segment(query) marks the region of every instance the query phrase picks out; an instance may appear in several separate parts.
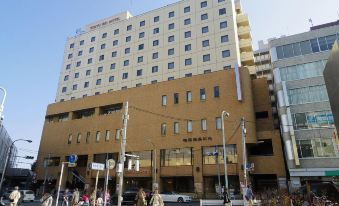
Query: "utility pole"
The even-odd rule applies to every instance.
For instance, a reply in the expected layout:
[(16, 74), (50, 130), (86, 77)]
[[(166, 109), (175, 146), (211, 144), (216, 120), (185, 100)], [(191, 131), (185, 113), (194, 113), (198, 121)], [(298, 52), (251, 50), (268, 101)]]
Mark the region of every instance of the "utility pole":
[(217, 146), (215, 146), (215, 153), (214, 157), (216, 158), (217, 169), (218, 175), (218, 187), (219, 185), (218, 191), (219, 189), (218, 194), (220, 198), (222, 195), (221, 185), (220, 172), (219, 156), (219, 147)]
[(224, 167), (225, 184), (225, 191), (229, 190), (228, 189), (228, 182), (227, 165), (227, 157), (226, 142), (226, 138), (224, 124), (224, 119), (225, 117), (229, 117), (229, 113), (225, 111), (222, 111), (221, 117), (222, 123), (222, 127), (223, 143), (223, 151)]
[(46, 183), (47, 179), (48, 172), (48, 168), (50, 160), (50, 158), (51, 154), (49, 152), (48, 157), (48, 158), (47, 162), (44, 162), (45, 171), (45, 175), (43, 185), (43, 190), (42, 194), (46, 193), (45, 192)]
[(243, 116), (241, 119), (242, 134), (242, 138), (243, 154), (243, 164), (244, 176), (243, 193), (243, 198), (244, 204), (245, 206), (247, 202), (245, 197), (247, 185), (247, 160), (246, 143), (246, 132), (245, 123), (245, 119)]
[(125, 111), (123, 117), (123, 121), (122, 140), (121, 145), (120, 160), (118, 168), (122, 171), (117, 171), (120, 173), (119, 176), (119, 182), (118, 199), (118, 206), (121, 206), (122, 202), (122, 193), (123, 185), (124, 167), (125, 158), (126, 140), (126, 136), (128, 121), (129, 117), (128, 112), (128, 102), (126, 102), (125, 107)]

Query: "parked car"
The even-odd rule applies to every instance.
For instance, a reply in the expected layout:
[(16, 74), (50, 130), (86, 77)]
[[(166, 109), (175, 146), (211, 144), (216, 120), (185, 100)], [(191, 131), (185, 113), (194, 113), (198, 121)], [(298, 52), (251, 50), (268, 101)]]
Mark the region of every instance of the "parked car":
[[(123, 202), (122, 202), (125, 206), (125, 204), (132, 205), (134, 204), (135, 200), (136, 197), (139, 190), (138, 188), (130, 188), (126, 190), (125, 191), (122, 196), (123, 196)], [(146, 194), (146, 201), (149, 202), (151, 198), (151, 191), (146, 189), (144, 189), (144, 191)]]
[(20, 192), (23, 196), (23, 200), (22, 200), (23, 202), (28, 201), (33, 202), (35, 198), (35, 195), (33, 191), (31, 190), (20, 190)]
[(162, 197), (164, 202), (176, 202), (181, 203), (186, 202), (190, 202), (192, 201), (192, 197), (191, 196), (179, 194), (175, 192), (163, 192), (162, 194), (161, 192), (161, 197)]

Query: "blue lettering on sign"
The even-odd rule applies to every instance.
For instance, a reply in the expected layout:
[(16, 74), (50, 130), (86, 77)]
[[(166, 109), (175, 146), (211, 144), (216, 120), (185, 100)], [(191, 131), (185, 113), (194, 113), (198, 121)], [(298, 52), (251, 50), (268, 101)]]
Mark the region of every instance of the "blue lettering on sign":
[(72, 163), (76, 163), (77, 159), (78, 159), (77, 156), (78, 155), (70, 155), (69, 158), (69, 162)]

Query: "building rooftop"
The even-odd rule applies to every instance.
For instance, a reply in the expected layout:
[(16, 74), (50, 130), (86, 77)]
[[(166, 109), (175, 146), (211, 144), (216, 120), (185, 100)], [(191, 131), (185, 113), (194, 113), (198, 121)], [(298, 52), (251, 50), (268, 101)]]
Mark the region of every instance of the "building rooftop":
[(320, 29), (333, 26), (339, 25), (339, 20), (336, 21), (327, 23), (315, 26), (310, 27), (310, 29), (311, 31)]

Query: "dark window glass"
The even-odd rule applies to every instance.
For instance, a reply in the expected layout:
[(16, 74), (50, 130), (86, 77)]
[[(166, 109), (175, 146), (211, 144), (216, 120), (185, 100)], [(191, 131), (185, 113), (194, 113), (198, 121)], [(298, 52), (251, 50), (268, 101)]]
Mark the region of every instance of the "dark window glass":
[(214, 97), (220, 97), (220, 93), (219, 86), (215, 86), (214, 89)]
[(208, 14), (206, 13), (207, 14), (202, 14), (201, 17), (202, 22), (203, 20), (207, 20), (208, 18)]
[(191, 49), (191, 44), (187, 44), (189, 45), (185, 45), (185, 51), (190, 51)]
[(205, 2), (201, 2), (201, 8), (207, 7), (207, 1), (203, 1)]
[(204, 88), (200, 89), (200, 100), (206, 100), (206, 93)]
[(336, 39), (337, 39), (336, 35), (330, 35), (332, 36), (328, 36), (326, 37), (327, 45), (328, 49), (331, 50), (332, 50), (333, 45)]
[(320, 47), (320, 50), (323, 51), (327, 51), (328, 50), (328, 46), (326, 40), (326, 38), (324, 37), (320, 37), (322, 38), (318, 38), (319, 43)]
[(312, 51), (313, 53), (318, 52), (320, 51), (318, 43), (318, 40), (316, 39), (312, 39), (310, 40), (311, 44)]
[(284, 58), (283, 53), (283, 47), (282, 46), (278, 46), (276, 49), (277, 53), (277, 58), (279, 59), (283, 59)]
[(283, 47), (284, 57), (287, 58), (293, 57), (293, 45), (291, 44), (287, 44), (289, 45), (284, 45)]
[(300, 41), (300, 46), (302, 55), (304, 55), (312, 53), (312, 50), (311, 45), (309, 40), (301, 42)]
[(175, 93), (174, 96), (174, 104), (178, 104), (179, 102), (179, 93)]
[(154, 22), (159, 22), (160, 19), (159, 16), (155, 16), (157, 17), (154, 17)]
[(298, 42), (299, 43), (294, 43), (293, 46), (294, 56), (298, 56), (302, 54), (301, 53), (300, 43)]
[(190, 12), (190, 7), (189, 6), (184, 8), (184, 13), (186, 13)]
[(191, 31), (188, 31), (184, 33), (185, 38), (187, 38), (191, 37)]
[(140, 27), (146, 26), (145, 25), (145, 21), (141, 21), (140, 23)]
[(223, 9), (219, 9), (219, 15), (223, 15), (226, 14), (226, 8), (221, 8)]
[(175, 14), (173, 10), (172, 12), (169, 12), (168, 17), (170, 18), (174, 17)]
[(221, 36), (221, 43), (229, 42), (229, 38), (228, 35), (223, 35), (225, 36)]
[(255, 113), (256, 117), (256, 119), (265, 119), (269, 117), (268, 115), (268, 111), (264, 111), (262, 112), (257, 112)]

